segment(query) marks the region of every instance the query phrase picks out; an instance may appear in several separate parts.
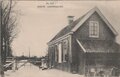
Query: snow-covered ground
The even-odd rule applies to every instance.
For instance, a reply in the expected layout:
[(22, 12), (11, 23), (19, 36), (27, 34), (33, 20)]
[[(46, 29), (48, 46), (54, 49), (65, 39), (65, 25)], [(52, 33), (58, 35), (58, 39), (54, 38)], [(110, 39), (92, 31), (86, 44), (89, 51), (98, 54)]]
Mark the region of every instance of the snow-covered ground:
[(18, 66), (16, 67), (20, 68), (27, 62), (19, 62)]
[(77, 74), (73, 74), (66, 72), (54, 69), (50, 69), (44, 70), (39, 69), (38, 67), (33, 65), (29, 63), (26, 63), (28, 64), (24, 64), (26, 65), (22, 67), (18, 70), (16, 71), (9, 71), (5, 72), (5, 77), (83, 77)]

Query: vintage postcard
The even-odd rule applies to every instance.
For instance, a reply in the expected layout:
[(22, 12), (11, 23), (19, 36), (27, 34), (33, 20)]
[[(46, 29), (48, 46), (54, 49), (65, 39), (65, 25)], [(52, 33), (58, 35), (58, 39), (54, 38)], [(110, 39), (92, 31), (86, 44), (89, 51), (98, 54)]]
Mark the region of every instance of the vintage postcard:
[(0, 33), (1, 39), (0, 44), (1, 42), (0, 49), (0, 73), (1, 77), (58, 77), (113, 77), (120, 77), (120, 1), (118, 0), (112, 1), (114, 0), (56, 0), (0, 0)]

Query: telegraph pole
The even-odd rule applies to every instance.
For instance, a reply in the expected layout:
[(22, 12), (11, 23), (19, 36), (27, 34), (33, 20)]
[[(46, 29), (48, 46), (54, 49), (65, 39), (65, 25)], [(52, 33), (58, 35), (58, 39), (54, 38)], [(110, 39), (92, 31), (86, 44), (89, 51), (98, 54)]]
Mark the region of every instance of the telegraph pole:
[(3, 64), (2, 61), (3, 63), (2, 58), (2, 28), (1, 30), (2, 26), (2, 1), (0, 1), (0, 77), (4, 77), (4, 75)]
[(31, 62), (30, 55), (30, 47), (29, 50), (29, 58), (30, 68), (31, 66), (30, 60)]
[(30, 60), (30, 47), (29, 49), (29, 62)]

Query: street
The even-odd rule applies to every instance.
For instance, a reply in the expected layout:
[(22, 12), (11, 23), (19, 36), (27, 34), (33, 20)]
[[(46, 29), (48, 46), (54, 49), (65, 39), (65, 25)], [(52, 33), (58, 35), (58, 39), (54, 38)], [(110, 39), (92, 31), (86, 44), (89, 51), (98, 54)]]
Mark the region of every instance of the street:
[(60, 77), (83, 77), (77, 74), (73, 74), (63, 71), (62, 71), (55, 69), (50, 69), (44, 70), (38, 69), (40, 68), (32, 64), (28, 63), (26, 63), (24, 67), (23, 65), (19, 70), (13, 71), (9, 71), (5, 72), (5, 77), (41, 77), (39, 76), (46, 77), (57, 77), (55, 76)]

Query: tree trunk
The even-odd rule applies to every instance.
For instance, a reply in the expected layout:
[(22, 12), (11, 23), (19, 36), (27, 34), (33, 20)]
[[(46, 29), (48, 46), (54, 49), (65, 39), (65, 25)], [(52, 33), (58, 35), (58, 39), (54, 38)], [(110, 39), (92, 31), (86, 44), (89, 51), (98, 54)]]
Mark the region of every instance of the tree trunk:
[(4, 73), (2, 60), (2, 48), (3, 50), (2, 45), (3, 44), (2, 41), (3, 41), (2, 38), (2, 28), (1, 30), (2, 26), (2, 21), (1, 23), (2, 19), (2, 3), (0, 1), (0, 73), (1, 77), (4, 77)]

